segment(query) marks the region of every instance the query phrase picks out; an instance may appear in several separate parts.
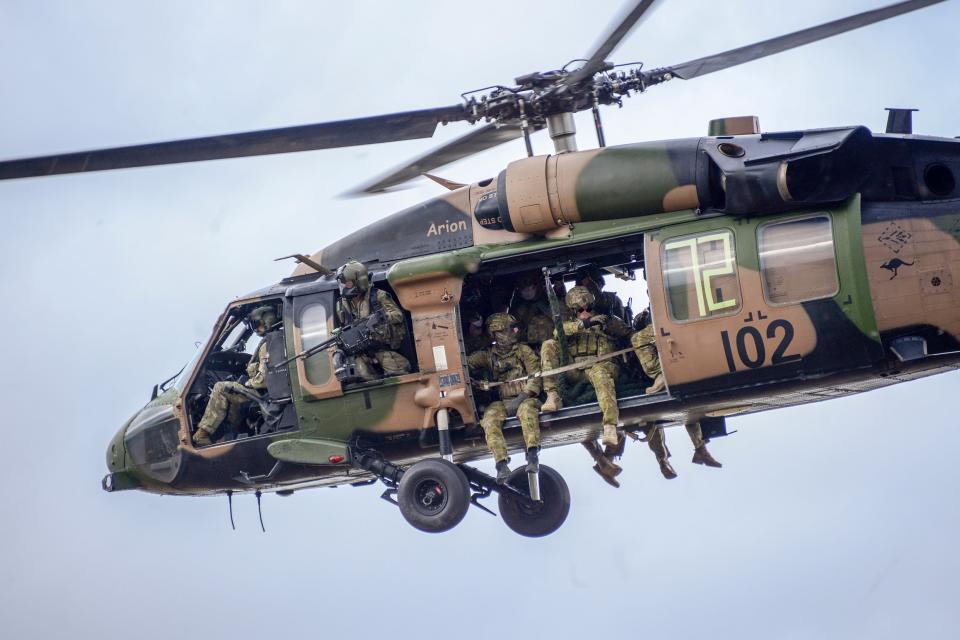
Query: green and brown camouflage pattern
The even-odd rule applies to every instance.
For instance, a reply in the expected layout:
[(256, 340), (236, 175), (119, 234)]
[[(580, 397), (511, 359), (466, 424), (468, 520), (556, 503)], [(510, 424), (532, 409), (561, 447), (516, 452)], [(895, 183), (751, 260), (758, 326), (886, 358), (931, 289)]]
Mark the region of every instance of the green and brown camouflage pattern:
[[(310, 382), (302, 359), (288, 367), (296, 424), (292, 430), (196, 449), (191, 442), (192, 429), (180, 390), (168, 389), (125, 424), (111, 442), (107, 457), (111, 488), (187, 494), (261, 489), (274, 490), (354, 482), (370, 477), (349, 465), (350, 443), (378, 449), (399, 465), (437, 454), (418, 445), (418, 433), (434, 426), (438, 409), (450, 409), (464, 426), (478, 423), (461, 336), (460, 299), (465, 279), (499, 265), (515, 265), (516, 271), (600, 249), (644, 256), (652, 306), (652, 330), (669, 394), (621, 397), (614, 403), (618, 420), (630, 431), (649, 425), (721, 424), (723, 417), (832, 398), (955, 369), (960, 363), (960, 202), (954, 188), (929, 179), (931, 165), (960, 173), (960, 142), (911, 136), (872, 136), (860, 127), (837, 130), (655, 142), (519, 160), (495, 178), (456, 189), (343, 238), (313, 255), (313, 261), (334, 267), (353, 256), (368, 264), (376, 287), (389, 286), (409, 318), (413, 372), (344, 389), (332, 374), (329, 351), (308, 364), (321, 383)], [(764, 224), (826, 216), (836, 250), (837, 289), (830, 296), (790, 304), (767, 303), (758, 263), (757, 233)], [(733, 238), (740, 303), (734, 313), (693, 322), (676, 322), (668, 312), (661, 260), (664, 243), (722, 230)], [(335, 282), (300, 264), (290, 279), (233, 303), (284, 302), (285, 350), (290, 356), (303, 349), (296, 310), (304, 300), (328, 300), (327, 333), (334, 330)], [(541, 415), (542, 447), (559, 446), (597, 437), (610, 406), (591, 405)], [(489, 455), (484, 441), (454, 431), (455, 461), (469, 461)], [(926, 356), (902, 360), (890, 349), (895, 340), (922, 337)], [(516, 418), (506, 418), (503, 433), (508, 450), (525, 444)], [(737, 336), (745, 330), (763, 345), (766, 357), (759, 359), (756, 345), (744, 339), (746, 360), (737, 354)], [(722, 155), (720, 144), (735, 143), (744, 156)], [(775, 364), (773, 359), (790, 326), (790, 341)], [(832, 163), (809, 160), (832, 157), (845, 161)], [(720, 427), (704, 427), (708, 438)]]

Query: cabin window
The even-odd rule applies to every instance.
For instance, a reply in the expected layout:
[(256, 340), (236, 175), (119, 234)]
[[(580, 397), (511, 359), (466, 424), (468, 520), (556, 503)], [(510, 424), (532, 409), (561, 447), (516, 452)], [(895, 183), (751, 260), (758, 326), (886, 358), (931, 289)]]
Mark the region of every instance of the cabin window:
[(818, 216), (810, 218), (774, 223), (762, 226), (758, 232), (759, 258), (765, 298), (772, 305), (795, 303), (835, 296), (839, 290), (839, 285), (830, 217)]
[(674, 320), (680, 322), (691, 321), (737, 313), (741, 305), (733, 233), (727, 230), (716, 230), (707, 233), (670, 239), (663, 243), (662, 254), (663, 273), (670, 313)]
[[(325, 303), (319, 302), (302, 307), (299, 324), (303, 351), (307, 350), (327, 339), (329, 335), (327, 311)], [(313, 385), (322, 385), (328, 381), (331, 373), (329, 360), (324, 350), (303, 360), (306, 379)]]

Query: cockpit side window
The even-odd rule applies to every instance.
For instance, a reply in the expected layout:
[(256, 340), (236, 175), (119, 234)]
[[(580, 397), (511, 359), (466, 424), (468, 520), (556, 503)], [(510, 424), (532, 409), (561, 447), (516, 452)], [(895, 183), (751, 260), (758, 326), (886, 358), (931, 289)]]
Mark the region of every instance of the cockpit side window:
[[(297, 323), (299, 327), (303, 350), (307, 350), (321, 343), (330, 337), (327, 304), (322, 300), (317, 299), (304, 305), (299, 310), (299, 319)], [(329, 360), (326, 356), (325, 351), (304, 359), (304, 367), (307, 380), (313, 385), (322, 385), (329, 381), (331, 373)]]

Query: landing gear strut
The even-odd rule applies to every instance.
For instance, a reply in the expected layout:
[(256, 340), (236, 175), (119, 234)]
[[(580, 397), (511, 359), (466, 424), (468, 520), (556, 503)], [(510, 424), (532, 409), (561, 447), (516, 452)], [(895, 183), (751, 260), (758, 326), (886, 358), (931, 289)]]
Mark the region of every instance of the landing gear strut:
[(566, 483), (558, 472), (548, 466), (539, 465), (539, 501), (531, 497), (529, 476), (523, 466), (513, 472), (506, 483), (501, 485), (491, 476), (473, 467), (436, 458), (420, 460), (406, 470), (386, 460), (378, 451), (354, 451), (352, 457), (355, 465), (378, 476), (388, 487), (383, 497), (399, 506), (401, 513), (408, 523), (421, 531), (436, 533), (450, 530), (462, 521), (471, 503), (486, 512), (494, 514), (478, 501), (497, 492), (500, 515), (509, 528), (518, 534), (529, 537), (542, 537), (554, 532), (563, 524), (570, 510), (570, 494)]

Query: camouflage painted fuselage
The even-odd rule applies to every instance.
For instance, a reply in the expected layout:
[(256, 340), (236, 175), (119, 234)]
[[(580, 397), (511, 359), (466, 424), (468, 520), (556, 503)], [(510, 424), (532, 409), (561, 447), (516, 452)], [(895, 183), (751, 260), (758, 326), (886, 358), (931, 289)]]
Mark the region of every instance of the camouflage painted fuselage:
[[(434, 426), (438, 409), (451, 409), (466, 426), (478, 421), (460, 334), (459, 302), (465, 279), (591, 260), (646, 267), (657, 346), (669, 395), (620, 397), (620, 419), (629, 429), (647, 423), (678, 424), (826, 399), (953, 369), (960, 359), (960, 225), (960, 198), (954, 176), (960, 174), (960, 141), (897, 135), (878, 135), (856, 128), (654, 142), (519, 160), (492, 179), (456, 189), (343, 238), (314, 255), (312, 260), (334, 267), (353, 257), (368, 264), (379, 286), (389, 285), (410, 319), (413, 373), (344, 389), (334, 376), (327, 354), (293, 364), (286, 371), (296, 421), (287, 430), (197, 449), (191, 444), (192, 422), (184, 405), (204, 362), (195, 367), (181, 387), (167, 390), (126, 423), (110, 444), (105, 488), (189, 494), (230, 490), (283, 489), (361, 481), (370, 476), (350, 466), (351, 447), (375, 448), (400, 465), (438, 452), (422, 445), (421, 432)], [(326, 333), (334, 329), (335, 283), (301, 264), (290, 278), (233, 304), (282, 299), (285, 329), (283, 351), (291, 356), (304, 348), (303, 322), (310, 307), (326, 309)], [(594, 402), (542, 416), (543, 446), (577, 443), (600, 432), (599, 408)], [(800, 238), (813, 228), (833, 252), (797, 265), (777, 261), (819, 243), (777, 248), (796, 228)], [(465, 461), (489, 455), (482, 439), (454, 429), (455, 459)], [(509, 446), (523, 446), (515, 418), (504, 426)], [(672, 285), (679, 272), (693, 284)]]

